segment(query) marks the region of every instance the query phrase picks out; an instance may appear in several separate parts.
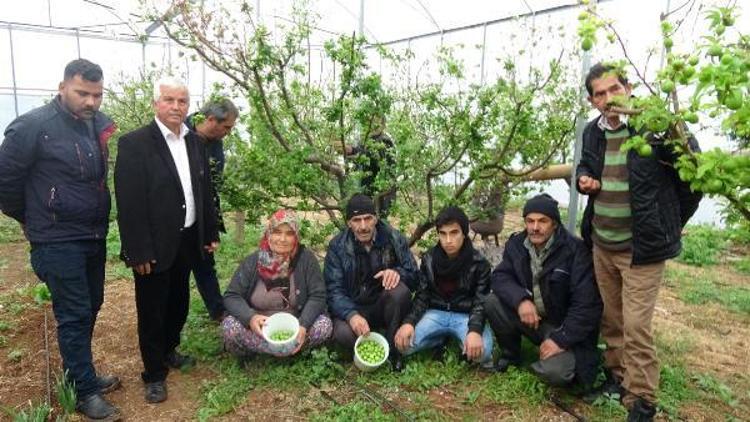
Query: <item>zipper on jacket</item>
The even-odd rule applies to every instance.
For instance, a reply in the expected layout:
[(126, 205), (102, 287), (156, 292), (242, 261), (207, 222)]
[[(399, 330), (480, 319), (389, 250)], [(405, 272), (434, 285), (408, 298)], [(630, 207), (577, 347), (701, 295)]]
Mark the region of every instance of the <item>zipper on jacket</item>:
[(56, 216), (52, 205), (54, 201), (56, 192), (56, 189), (53, 185), (50, 190), (50, 194), (48, 203), (48, 207), (51, 211), (51, 215), (53, 222), (56, 222)]
[(82, 179), (84, 178), (84, 173), (83, 160), (80, 148), (78, 143), (75, 143), (76, 150), (79, 163), (80, 174)]

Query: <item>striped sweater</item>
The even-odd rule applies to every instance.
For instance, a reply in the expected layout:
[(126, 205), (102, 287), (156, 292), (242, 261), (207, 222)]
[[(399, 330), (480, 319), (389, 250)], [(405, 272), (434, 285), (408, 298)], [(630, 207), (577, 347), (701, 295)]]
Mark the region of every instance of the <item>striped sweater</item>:
[(611, 251), (621, 251), (630, 249), (632, 236), (632, 221), (627, 164), (627, 152), (620, 151), (620, 147), (630, 136), (628, 129), (624, 125), (616, 131), (605, 130), (605, 137), (607, 142), (605, 156), (604, 166), (601, 178), (601, 190), (594, 200), (594, 214), (592, 222), (593, 227), (592, 238), (593, 242), (603, 249)]

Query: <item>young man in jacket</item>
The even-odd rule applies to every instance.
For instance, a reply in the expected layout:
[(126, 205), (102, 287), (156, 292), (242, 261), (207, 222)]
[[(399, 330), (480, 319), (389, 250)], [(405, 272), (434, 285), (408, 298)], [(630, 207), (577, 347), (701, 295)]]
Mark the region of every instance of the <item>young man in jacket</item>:
[(469, 220), (463, 210), (453, 205), (442, 210), (436, 217), (435, 226), (438, 233), (438, 244), (424, 254), (421, 261), (419, 277), (419, 286), (416, 291), (411, 312), (406, 316), (395, 337), (396, 346), (403, 354), (411, 354), (424, 349), (440, 347), (448, 337), (453, 337), (461, 343), (463, 353), (468, 360), (478, 362), (488, 369), (492, 369), (492, 331), (485, 325), (484, 302), (489, 292), (491, 264), (473, 246), (468, 236)]
[(205, 254), (213, 253), (218, 246), (218, 235), (207, 162), (204, 149), (195, 135), (183, 124), (189, 105), (189, 93), (184, 83), (174, 79), (163, 79), (155, 83), (154, 96), (155, 119), (148, 125), (122, 136), (118, 143), (118, 154), (115, 167), (115, 187), (121, 243), (121, 259), (133, 269), (138, 323), (139, 346), (144, 367), (141, 377), (145, 384), (145, 400), (151, 404), (167, 400), (166, 378), (170, 368), (180, 368), (192, 365), (193, 359), (176, 351), (189, 308), (189, 276), (192, 263), (201, 260)]
[[(592, 248), (596, 278), (604, 305), (601, 329), (607, 348), (604, 354), (607, 379), (601, 391), (621, 393), (623, 403), (629, 410), (628, 421), (651, 421), (655, 413), (656, 393), (659, 381), (659, 369), (652, 333), (652, 317), (665, 266), (665, 260), (677, 256), (681, 251), (681, 229), (697, 209), (702, 194), (690, 191), (688, 185), (680, 180), (673, 166), (676, 154), (658, 138), (651, 138), (653, 153), (644, 157), (634, 151), (622, 152), (619, 147), (636, 133), (623, 115), (610, 111), (609, 107), (614, 98), (631, 96), (631, 87), (624, 75), (618, 74), (614, 68), (600, 63), (592, 67), (585, 81), (590, 103), (602, 114), (589, 123), (584, 130), (582, 156), (576, 172), (577, 190), (589, 196), (581, 227), (583, 239)], [(691, 137), (690, 148), (698, 150), (697, 142)]]
[(103, 83), (101, 67), (85, 59), (78, 59), (67, 64), (57, 97), (48, 104), (33, 110), (17, 118), (6, 129), (4, 141), (0, 147), (0, 207), (4, 213), (18, 221), (31, 245), (31, 264), (36, 274), (49, 288), (56, 320), (58, 341), (64, 369), (75, 384), (77, 396), (77, 410), (91, 419), (116, 419), (120, 412), (100, 395), (120, 387), (119, 378), (111, 376), (97, 376), (92, 360), (91, 341), (97, 315), (103, 302), (110, 193), (107, 186), (108, 160), (107, 141), (115, 130), (114, 122), (98, 111), (102, 101)]
[(485, 307), (485, 312), (495, 334), (502, 353), (495, 367), (500, 373), (512, 365), (519, 365), (521, 360), (521, 336), (524, 335), (539, 346), (539, 359), (531, 365), (532, 371), (547, 383), (557, 386), (568, 385), (575, 380), (586, 389), (594, 383), (598, 370), (599, 358), (597, 343), (602, 304), (594, 279), (590, 250), (582, 241), (571, 234), (562, 226), (557, 202), (547, 194), (542, 194), (528, 200), (523, 209), (525, 231), (512, 235), (506, 243), (502, 261), (494, 270), (491, 276), (493, 294), (489, 295)]
[(334, 340), (346, 348), (352, 349), (358, 336), (364, 335), (374, 329), (383, 328), (391, 349), (391, 361), (394, 371), (403, 370), (403, 360), (394, 343), (394, 336), (411, 305), (411, 292), (416, 287), (418, 269), (403, 235), (383, 221), (378, 220), (375, 214), (375, 204), (371, 198), (362, 194), (355, 194), (346, 205), (347, 229), (341, 232), (330, 241), (324, 265), (324, 278), (326, 283), (328, 307), (334, 318)]
[[(221, 185), (225, 159), (223, 147), (223, 138), (230, 133), (238, 117), (238, 109), (229, 99), (211, 100), (203, 106), (200, 111), (189, 116), (185, 122), (188, 128), (196, 133), (204, 146), (209, 165), (209, 171), (213, 195), (218, 231), (226, 232), (223, 222), (219, 193)], [(220, 322), (225, 315), (223, 301), (215, 268), (215, 262), (213, 254), (206, 254), (203, 259), (192, 263), (192, 271), (194, 275), (197, 287), (211, 319)]]

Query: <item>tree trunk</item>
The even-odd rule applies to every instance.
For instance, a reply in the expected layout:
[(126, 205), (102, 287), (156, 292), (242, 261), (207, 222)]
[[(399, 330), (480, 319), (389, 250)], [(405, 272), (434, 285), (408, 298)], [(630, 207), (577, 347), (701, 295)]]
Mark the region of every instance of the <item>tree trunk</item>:
[(245, 213), (242, 211), (233, 211), (233, 219), (235, 224), (235, 228), (234, 239), (237, 244), (240, 245), (244, 244), (245, 236)]

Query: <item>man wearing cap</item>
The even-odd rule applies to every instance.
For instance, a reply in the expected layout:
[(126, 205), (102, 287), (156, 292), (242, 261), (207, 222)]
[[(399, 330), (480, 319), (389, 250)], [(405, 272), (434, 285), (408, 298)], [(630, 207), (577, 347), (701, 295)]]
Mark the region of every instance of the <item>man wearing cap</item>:
[(407, 240), (401, 233), (377, 218), (373, 200), (368, 196), (356, 193), (346, 205), (347, 229), (341, 232), (330, 241), (324, 267), (324, 277), (327, 288), (327, 301), (334, 318), (334, 340), (346, 348), (353, 348), (357, 337), (379, 328), (385, 328), (385, 336), (390, 345), (393, 369), (399, 371), (403, 369), (403, 361), (394, 344), (395, 333), (411, 306), (411, 292), (416, 288), (418, 277), (416, 263), (409, 249)]
[(602, 304), (593, 276), (593, 266), (590, 251), (579, 238), (572, 235), (562, 226), (557, 202), (547, 194), (541, 194), (529, 200), (522, 209), (526, 230), (512, 235), (506, 243), (502, 261), (491, 274), (492, 291), (485, 304), (485, 311), (501, 349), (501, 355), (496, 365), (496, 371), (503, 372), (511, 365), (519, 365), (521, 360), (521, 334), (539, 346), (539, 359), (531, 365), (531, 370), (547, 383), (557, 386), (567, 385), (575, 380), (588, 389), (595, 381), (598, 365), (597, 337), (602, 310)]
[(469, 228), (469, 219), (460, 207), (450, 206), (441, 211), (436, 218), (435, 224), (438, 235), (438, 244), (424, 254), (421, 261), (419, 283), (411, 311), (405, 318), (395, 337), (396, 346), (402, 353), (411, 354), (423, 349), (436, 348), (442, 352), (442, 343), (452, 336), (461, 343), (463, 355), (470, 361), (479, 362), (485, 369), (492, 369), (492, 334), (489, 326), (485, 325), (484, 302), (489, 290), (491, 265), (481, 253), (474, 249), (468, 236)]

